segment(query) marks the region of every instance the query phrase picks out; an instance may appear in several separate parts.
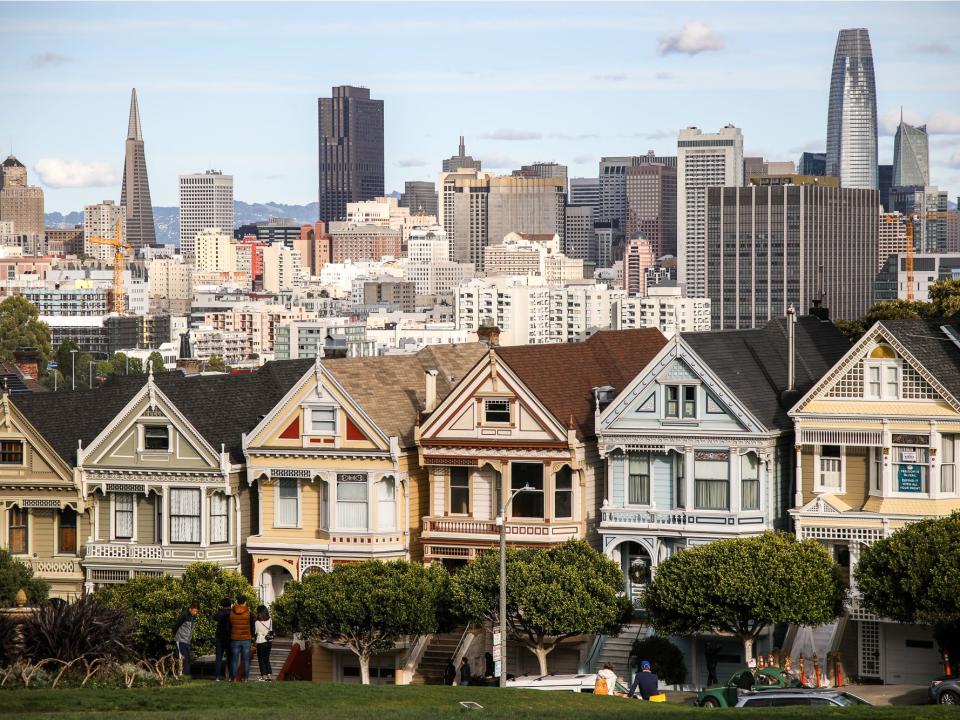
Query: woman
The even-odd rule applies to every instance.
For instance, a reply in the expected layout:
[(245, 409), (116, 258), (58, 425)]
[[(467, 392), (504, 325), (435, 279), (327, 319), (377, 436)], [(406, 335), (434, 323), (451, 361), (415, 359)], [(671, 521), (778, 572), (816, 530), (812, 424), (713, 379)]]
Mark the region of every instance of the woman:
[(273, 635), (272, 622), (267, 608), (262, 605), (258, 607), (255, 625), (255, 637), (256, 649), (261, 681), (273, 681), (270, 658)]
[(597, 674), (597, 678), (594, 690), (594, 694), (603, 695), (614, 695), (616, 691), (617, 676), (611, 664), (608, 661)]

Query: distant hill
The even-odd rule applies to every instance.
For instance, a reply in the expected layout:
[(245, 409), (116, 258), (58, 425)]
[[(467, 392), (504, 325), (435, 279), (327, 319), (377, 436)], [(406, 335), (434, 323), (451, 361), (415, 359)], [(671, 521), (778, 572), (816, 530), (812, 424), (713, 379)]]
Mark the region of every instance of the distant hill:
[[(318, 202), (301, 205), (290, 205), (271, 201), (264, 203), (248, 203), (235, 200), (235, 224), (239, 226), (263, 221), (278, 217), (287, 218), (297, 224), (304, 224), (317, 221)], [(157, 241), (161, 244), (179, 244), (179, 209), (175, 207), (165, 207), (155, 206), (153, 210)], [(47, 213), (45, 217), (46, 228), (70, 228), (83, 223), (83, 211), (74, 211), (64, 214), (59, 212)]]

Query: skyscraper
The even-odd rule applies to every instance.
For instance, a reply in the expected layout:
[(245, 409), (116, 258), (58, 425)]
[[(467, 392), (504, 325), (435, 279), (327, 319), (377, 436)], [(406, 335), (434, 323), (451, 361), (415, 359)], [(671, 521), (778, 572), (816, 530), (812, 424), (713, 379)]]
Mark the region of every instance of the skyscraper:
[(706, 297), (706, 253), (705, 248), (706, 216), (705, 195), (707, 187), (722, 186), (738, 186), (743, 184), (743, 137), (740, 129), (728, 124), (716, 134), (705, 134), (698, 128), (692, 127), (680, 130), (678, 141), (677, 170), (677, 240), (678, 282), (686, 289), (687, 297)]
[(156, 245), (156, 239), (142, 133), (136, 92), (135, 87), (132, 91), (125, 151), (124, 171), (120, 206), (125, 208), (126, 228), (125, 240), (136, 249)]
[(203, 173), (184, 175), (179, 176), (179, 234), (181, 254), (190, 262), (195, 258), (195, 243), (197, 235), (204, 230), (217, 229), (227, 234), (231, 234), (234, 228), (234, 208), (233, 177), (216, 170), (209, 170)]
[(410, 209), (411, 214), (421, 214), (437, 216), (438, 210), (438, 195), (435, 183), (427, 181), (406, 181), (404, 190), (397, 205)]
[(926, 186), (930, 185), (929, 174), (929, 149), (926, 125), (916, 127), (905, 123), (902, 118), (895, 134), (894, 145), (893, 174), (892, 185), (897, 187), (914, 186)]
[(326, 222), (341, 220), (346, 215), (346, 203), (376, 198), (384, 195), (384, 105), (382, 100), (371, 99), (369, 89), (349, 86), (337, 86), (332, 89), (332, 97), (318, 99), (319, 157), (319, 219)]
[(480, 160), (476, 160), (471, 156), (466, 155), (464, 135), (459, 137), (458, 154), (442, 161), (442, 172), (455, 172), (459, 170), (474, 170), (479, 171), (482, 169)]
[(657, 156), (651, 149), (645, 156), (602, 157), (599, 164), (599, 222), (613, 223), (612, 227), (622, 234), (626, 225), (627, 216), (626, 199), (626, 176), (627, 168), (645, 164), (658, 164), (676, 168), (678, 159), (674, 156)]
[(877, 189), (877, 118), (874, 67), (868, 30), (864, 28), (840, 30), (837, 41), (832, 72), (828, 108), (826, 156), (826, 174), (840, 178), (841, 187)]
[(639, 237), (648, 241), (655, 257), (676, 252), (677, 208), (677, 168), (659, 164), (642, 164), (626, 168), (626, 236), (628, 240)]
[(826, 175), (826, 153), (803, 152), (798, 163), (797, 173), (800, 175), (817, 176), (822, 176)]
[(536, 162), (529, 165), (524, 165), (518, 170), (512, 171), (512, 177), (533, 178), (562, 178), (564, 185), (564, 192), (567, 193), (567, 188), (568, 170), (567, 166), (553, 162)]
[(654, 252), (650, 242), (641, 238), (636, 238), (628, 241), (625, 247), (623, 260), (624, 288), (629, 296), (645, 296), (647, 289), (647, 270), (653, 266), (655, 262)]
[(35, 240), (44, 236), (44, 194), (42, 188), (28, 185), (27, 169), (18, 159), (10, 155), (0, 165), (0, 221), (14, 223), (13, 231), (17, 235), (31, 235)]

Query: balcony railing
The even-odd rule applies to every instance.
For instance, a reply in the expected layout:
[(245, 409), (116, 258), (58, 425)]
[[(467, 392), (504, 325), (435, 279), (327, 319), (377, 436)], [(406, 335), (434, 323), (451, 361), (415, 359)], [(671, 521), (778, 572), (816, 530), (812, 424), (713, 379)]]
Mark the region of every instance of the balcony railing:
[(683, 526), (693, 521), (693, 517), (684, 511), (654, 511), (619, 509), (602, 509), (601, 514), (602, 523), (609, 523), (629, 525), (678, 525)]
[(760, 512), (698, 511), (674, 510), (659, 511), (655, 510), (638, 510), (618, 508), (603, 508), (601, 512), (601, 526), (654, 527), (663, 527), (682, 528), (694, 526), (705, 528), (712, 526), (738, 527), (748, 531), (755, 529), (759, 531), (766, 526), (766, 518)]
[(74, 577), (82, 574), (82, 570), (79, 558), (50, 558), (46, 559), (34, 558), (25, 558), (21, 560), (32, 569), (36, 575), (44, 579), (50, 579)]
[(236, 562), (236, 548), (232, 545), (222, 545), (203, 547), (150, 544), (151, 545), (117, 542), (96, 542), (85, 544), (85, 560), (98, 559), (112, 561), (119, 561), (126, 564), (155, 561), (165, 562), (175, 565), (200, 561), (231, 563)]
[[(479, 537), (494, 540), (499, 536), (500, 526), (494, 521), (448, 518), (424, 518), (424, 534), (433, 537)], [(577, 536), (580, 531), (579, 524), (571, 521), (531, 522), (508, 521), (506, 525), (506, 535), (509, 540), (520, 541), (557, 541)]]

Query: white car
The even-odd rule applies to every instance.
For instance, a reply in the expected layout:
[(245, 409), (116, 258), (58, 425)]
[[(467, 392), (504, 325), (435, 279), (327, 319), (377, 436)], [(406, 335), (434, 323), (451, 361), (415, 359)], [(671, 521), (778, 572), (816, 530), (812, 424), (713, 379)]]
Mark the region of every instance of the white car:
[[(597, 678), (597, 673), (581, 674), (523, 675), (507, 680), (507, 687), (514, 688), (532, 689), (554, 691), (563, 691), (587, 693), (593, 693)], [(621, 683), (618, 678), (614, 693), (626, 695), (629, 688)]]

